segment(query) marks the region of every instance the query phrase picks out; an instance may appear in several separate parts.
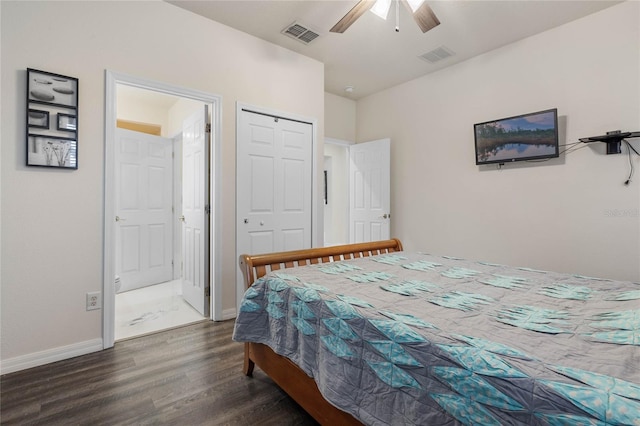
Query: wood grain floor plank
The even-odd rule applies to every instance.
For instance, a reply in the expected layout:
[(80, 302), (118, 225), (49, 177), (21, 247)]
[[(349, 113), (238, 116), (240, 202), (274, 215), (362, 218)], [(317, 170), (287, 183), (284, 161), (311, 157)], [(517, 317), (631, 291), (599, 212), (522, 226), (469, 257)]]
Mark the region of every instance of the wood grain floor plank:
[(0, 377), (0, 424), (39, 425), (131, 425), (164, 424), (187, 425), (245, 425), (258, 423), (268, 425), (316, 425), (315, 421), (258, 369), (252, 379), (242, 375), (243, 345), (232, 341), (233, 321), (217, 322), (205, 321), (188, 326), (116, 343), (114, 348)]

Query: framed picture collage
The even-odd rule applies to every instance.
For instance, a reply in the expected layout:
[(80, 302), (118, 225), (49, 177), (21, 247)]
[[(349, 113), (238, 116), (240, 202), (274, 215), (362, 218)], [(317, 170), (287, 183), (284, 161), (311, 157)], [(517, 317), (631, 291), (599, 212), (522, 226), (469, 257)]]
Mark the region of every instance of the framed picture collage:
[(48, 72), (27, 68), (27, 166), (36, 166), (74, 169), (78, 169), (78, 79)]

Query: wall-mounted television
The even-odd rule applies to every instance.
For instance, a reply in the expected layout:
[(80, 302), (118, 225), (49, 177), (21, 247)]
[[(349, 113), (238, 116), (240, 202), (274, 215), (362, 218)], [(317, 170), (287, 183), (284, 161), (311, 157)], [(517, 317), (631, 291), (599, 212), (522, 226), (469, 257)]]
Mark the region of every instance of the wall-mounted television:
[(553, 158), (559, 155), (557, 108), (541, 111), (474, 124), (476, 161), (477, 165)]

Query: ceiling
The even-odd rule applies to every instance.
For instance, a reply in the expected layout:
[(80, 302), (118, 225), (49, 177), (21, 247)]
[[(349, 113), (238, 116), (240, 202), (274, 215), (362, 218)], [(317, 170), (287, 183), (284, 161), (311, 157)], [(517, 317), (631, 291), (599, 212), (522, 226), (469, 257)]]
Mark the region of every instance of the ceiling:
[[(396, 7), (392, 6), (386, 21), (368, 11), (342, 34), (330, 33), (329, 29), (356, 4), (358, 0), (165, 0), (171, 4), (315, 59), (325, 64), (325, 90), (331, 93), (357, 99), (457, 63), (513, 42), (596, 12), (620, 2), (612, 0), (597, 1), (593, 0), (507, 0), (495, 1), (473, 0), (440, 0), (427, 2), (442, 23), (427, 33), (422, 33), (405, 7), (399, 7), (399, 32), (394, 32)], [(321, 35), (308, 45), (280, 33), (295, 21)], [(418, 57), (424, 54), (443, 46), (455, 54), (433, 64)], [(347, 86), (354, 87), (351, 93), (344, 91)]]

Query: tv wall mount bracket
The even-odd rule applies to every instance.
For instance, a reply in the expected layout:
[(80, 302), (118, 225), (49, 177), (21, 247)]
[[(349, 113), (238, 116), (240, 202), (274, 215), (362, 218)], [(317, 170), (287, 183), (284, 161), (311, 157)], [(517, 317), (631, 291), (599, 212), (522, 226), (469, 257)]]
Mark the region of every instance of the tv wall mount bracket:
[(640, 137), (640, 131), (632, 132), (622, 132), (619, 130), (614, 131), (606, 132), (606, 135), (588, 137), (586, 138), (580, 138), (579, 140), (584, 143), (597, 142), (601, 142), (606, 143), (607, 147), (607, 154), (617, 154), (621, 153), (621, 141), (628, 138), (636, 138)]

